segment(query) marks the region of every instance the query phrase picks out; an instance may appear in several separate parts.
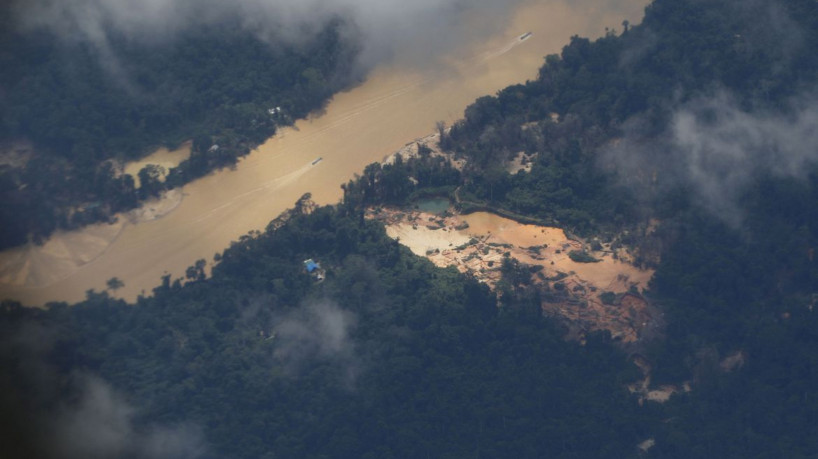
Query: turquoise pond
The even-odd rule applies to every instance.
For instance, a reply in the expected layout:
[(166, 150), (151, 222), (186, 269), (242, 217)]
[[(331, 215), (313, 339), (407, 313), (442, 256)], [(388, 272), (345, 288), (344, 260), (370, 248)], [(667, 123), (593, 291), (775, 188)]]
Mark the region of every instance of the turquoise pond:
[(450, 201), (446, 198), (436, 198), (432, 199), (428, 199), (419, 201), (415, 203), (416, 208), (423, 212), (435, 214), (439, 215), (445, 212), (450, 206)]

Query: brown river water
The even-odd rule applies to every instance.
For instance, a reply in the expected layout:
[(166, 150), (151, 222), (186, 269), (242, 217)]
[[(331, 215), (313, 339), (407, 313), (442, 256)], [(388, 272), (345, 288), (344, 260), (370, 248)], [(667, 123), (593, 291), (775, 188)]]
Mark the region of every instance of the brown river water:
[[(308, 191), (319, 205), (337, 203), (342, 195), (341, 186), (371, 162), (379, 161), (409, 142), (432, 132), (436, 121), (452, 122), (461, 117), (466, 106), (478, 97), (535, 77), (545, 55), (559, 52), (572, 35), (595, 37), (603, 34), (605, 27), (620, 29), (624, 18), (633, 23), (641, 20), (645, 0), (583, 1), (581, 6), (559, 2), (534, 0), (517, 8), (503, 32), (417, 70), (396, 62), (376, 68), (364, 83), (333, 98), (324, 113), (282, 130), (241, 161), (235, 170), (222, 170), (188, 185), (165, 202), (149, 204), (148, 212), (137, 216), (122, 216), (114, 225), (95, 225), (82, 230), (56, 234), (43, 246), (26, 246), (0, 253), (0, 297), (17, 299), (29, 305), (41, 305), (49, 301), (79, 301), (88, 289), (104, 290), (106, 280), (117, 276), (125, 285), (113, 294), (129, 300), (150, 292), (164, 274), (182, 277), (186, 268), (202, 257), (210, 262), (215, 254), (250, 230), (263, 230), (267, 223)], [(528, 31), (533, 34), (524, 40), (519, 38)]]

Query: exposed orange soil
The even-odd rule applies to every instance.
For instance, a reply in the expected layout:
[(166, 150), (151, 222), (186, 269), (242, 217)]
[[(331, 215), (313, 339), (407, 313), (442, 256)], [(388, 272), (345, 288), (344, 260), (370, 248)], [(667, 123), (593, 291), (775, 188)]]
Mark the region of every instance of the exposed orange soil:
[[(423, 136), (440, 120), (450, 123), (463, 117), (463, 110), (477, 98), (534, 77), (546, 54), (558, 52), (572, 35), (597, 37), (626, 18), (636, 23), (642, 16), (645, 0), (630, 0), (602, 5), (534, 0), (521, 3), (501, 21), (487, 9), (476, 8), (465, 17), (467, 33), (458, 38), (462, 46), (445, 47), (449, 52), (434, 52), (435, 57), (423, 62), (397, 52), (394, 59), (375, 68), (361, 85), (335, 95), (321, 115), (297, 122), (292, 128), (283, 129), (240, 161), (234, 169), (215, 172), (184, 186), (184, 200), (166, 217), (124, 226), (119, 232), (115, 228), (79, 230), (60, 236), (67, 248), (50, 262), (44, 261), (41, 245), (20, 247), (0, 253), (0, 297), (19, 300), (28, 305), (42, 305), (50, 301), (81, 301), (88, 289), (105, 289), (107, 279), (116, 276), (126, 284), (114, 294), (131, 302), (141, 294), (149, 295), (164, 274), (179, 278), (197, 259), (209, 259), (249, 231), (260, 230), (307, 191), (319, 205), (334, 204), (343, 196), (339, 185), (347, 182), (369, 164)], [(490, 37), (475, 32), (488, 23), (498, 32)], [(185, 157), (182, 153), (170, 163), (157, 162), (165, 168)], [(520, 35), (527, 32), (534, 34), (522, 42)], [(145, 159), (155, 165), (156, 158)]]
[[(455, 266), (460, 272), (467, 273), (494, 289), (501, 278), (500, 268), (504, 257), (511, 257), (526, 265), (543, 267), (531, 279), (532, 284), (544, 292), (543, 310), (566, 320), (581, 335), (588, 331), (609, 330), (614, 337), (626, 342), (638, 341), (642, 329), (652, 322), (652, 310), (642, 296), (630, 292), (645, 287), (654, 272), (640, 269), (613, 257), (612, 253), (603, 251), (591, 252), (582, 241), (569, 238), (562, 229), (521, 223), (485, 212), (443, 217), (422, 212), (383, 208), (373, 208), (367, 210), (367, 217), (384, 222), (388, 235), (398, 240), (419, 256), (424, 256), (440, 267)], [(593, 263), (581, 263), (571, 260), (568, 254), (573, 250), (585, 250), (600, 261)], [(604, 304), (598, 296), (604, 292), (612, 292), (615, 296), (611, 304)]]

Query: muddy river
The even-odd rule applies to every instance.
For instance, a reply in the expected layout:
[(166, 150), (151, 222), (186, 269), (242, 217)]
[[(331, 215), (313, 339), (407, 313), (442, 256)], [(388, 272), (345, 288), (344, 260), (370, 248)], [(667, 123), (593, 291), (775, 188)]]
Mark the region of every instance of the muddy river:
[[(436, 120), (449, 123), (461, 117), (466, 106), (481, 95), (491, 94), (508, 85), (534, 78), (545, 54), (558, 53), (572, 35), (600, 36), (606, 27), (621, 28), (621, 20), (640, 21), (645, 0), (623, 0), (616, 2), (580, 2), (582, 6), (550, 1), (534, 1), (518, 8), (504, 32), (419, 70), (395, 63), (377, 68), (363, 84), (334, 98), (322, 115), (296, 123), (295, 127), (283, 130), (241, 161), (235, 170), (220, 171), (184, 187), (181, 201), (176, 196), (171, 204), (156, 203), (152, 218), (123, 218), (115, 225), (95, 225), (80, 231), (58, 234), (42, 247), (28, 246), (0, 253), (0, 297), (17, 299), (34, 306), (50, 301), (78, 301), (88, 289), (104, 290), (106, 279), (116, 276), (126, 285), (114, 293), (131, 301), (141, 293), (149, 294), (162, 275), (183, 276), (185, 268), (202, 258), (209, 261), (232, 241), (251, 230), (263, 229), (270, 220), (292, 204), (304, 193), (310, 191), (318, 204), (336, 203), (343, 193), (339, 187), (368, 164), (433, 131)], [(528, 32), (533, 33), (523, 41), (519, 38)]]

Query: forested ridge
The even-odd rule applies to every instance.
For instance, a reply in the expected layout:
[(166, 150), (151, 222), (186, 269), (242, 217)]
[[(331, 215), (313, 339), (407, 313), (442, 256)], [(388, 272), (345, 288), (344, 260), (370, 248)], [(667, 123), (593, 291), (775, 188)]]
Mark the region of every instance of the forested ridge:
[[(812, 93), (818, 77), (818, 60), (811, 51), (818, 42), (818, 15), (814, 2), (799, 0), (775, 2), (752, 2), (744, 7), (735, 2), (691, 1), (676, 2), (654, 1), (648, 7), (642, 24), (609, 34), (593, 42), (575, 35), (559, 56), (549, 55), (536, 80), (502, 89), (496, 96), (484, 96), (466, 109), (464, 119), (455, 123), (443, 146), (468, 158), (475, 172), (462, 189), (475, 200), (487, 201), (524, 214), (556, 221), (581, 232), (617, 228), (645, 217), (642, 201), (646, 200), (655, 214), (676, 212), (680, 187), (664, 187), (647, 194), (644, 189), (625, 186), (630, 181), (649, 181), (630, 170), (619, 172), (605, 163), (602, 152), (618, 141), (631, 141), (623, 148), (648, 151), (648, 158), (638, 158), (646, 170), (636, 171), (659, 183), (672, 182), (680, 165), (668, 146), (676, 113), (688, 103), (727, 92), (741, 110), (782, 110), (782, 119), (793, 98)], [(538, 155), (530, 174), (503, 174), (502, 163), (519, 152)]]
[[(184, 284), (169, 280), (132, 306), (96, 292), (80, 305), (54, 305), (46, 311), (24, 310), (7, 303), (3, 311), (4, 336), (17, 334), (22, 316), (56, 332), (46, 357), (55, 368), (70, 368), (75, 372), (93, 372), (127, 395), (130, 403), (141, 408), (134, 424), (193, 422), (205, 429), (209, 457), (460, 457), (472, 455), (531, 457), (626, 457), (649, 430), (622, 383), (637, 375), (625, 362), (626, 355), (609, 344), (606, 336), (593, 336), (584, 348), (562, 340), (560, 330), (542, 317), (537, 302), (508, 304), (500, 310), (488, 288), (451, 270), (439, 270), (387, 237), (381, 226), (335, 208), (320, 208), (308, 216), (299, 214), (277, 230), (248, 237), (224, 252), (210, 279), (200, 279), (193, 271)], [(43, 391), (41, 381), (19, 380), (18, 399), (30, 401), (23, 409), (34, 417), (58, 408), (62, 391), (82, 401), (83, 391), (66, 378)], [(318, 283), (304, 271), (301, 260), (314, 256), (326, 271), (326, 281)], [(3, 364), (9, 368), (24, 364), (16, 359), (33, 357), (6, 352)], [(5, 418), (4, 431), (14, 436), (16, 420)], [(19, 445), (36, 449), (43, 445)]]
[[(146, 440), (109, 443), (119, 455), (163, 456), (148, 448), (166, 437), (164, 457), (527, 457), (808, 458), (818, 451), (817, 269), (814, 250), (818, 241), (818, 172), (813, 161), (818, 146), (799, 131), (780, 132), (809, 118), (809, 108), (791, 101), (809, 98), (816, 82), (817, 4), (804, 0), (741, 3), (698, 0), (655, 0), (647, 9), (644, 21), (594, 41), (574, 37), (559, 56), (549, 56), (537, 79), (478, 100), (441, 140), (442, 147), (469, 160), (463, 172), (423, 150), (419, 158), (372, 165), (347, 185), (343, 203), (310, 211), (300, 202), (289, 220), (272, 223), (265, 232), (247, 235), (216, 258), (211, 277), (205, 276), (204, 261), (190, 268), (185, 279), (164, 278), (153, 294), (130, 306), (104, 292), (89, 292), (85, 302), (33, 311), (7, 301), (1, 313), (3, 430), (19, 457), (53, 454), (48, 445), (63, 447), (63, 457), (81, 457), (89, 451), (62, 440), (66, 421), (93, 423), (101, 383), (129, 408), (124, 437)], [(449, 269), (438, 269), (385, 236), (382, 226), (362, 218), (365, 205), (407, 205), (422, 195), (456, 195), (465, 203), (501, 209), (560, 224), (572, 231), (629, 244), (657, 271), (645, 296), (665, 314), (663, 336), (624, 349), (603, 333), (591, 334), (584, 345), (565, 341), (562, 326), (541, 314), (539, 293), (522, 285), (497, 299), (486, 287)], [(650, 364), (652, 384), (690, 385), (663, 403), (639, 400), (625, 388), (642, 376), (630, 359), (636, 354)], [(727, 144), (748, 152), (738, 160), (695, 170), (684, 127), (706, 141), (723, 136), (729, 141), (696, 144), (707, 157), (721, 159)], [(533, 159), (532, 171), (510, 175), (499, 165), (522, 150)], [(307, 258), (319, 261), (327, 276), (321, 283), (303, 269)], [(762, 131), (761, 145), (735, 135), (754, 138), (736, 122)], [(656, 442), (642, 450), (636, 446), (649, 438)]]
[[(132, 209), (142, 200), (157, 196), (163, 189), (180, 186), (217, 168), (233, 166), (241, 156), (274, 134), (277, 127), (287, 125), (321, 107), (336, 92), (352, 83), (356, 45), (339, 37), (340, 19), (327, 25), (321, 33), (304, 37), (303, 44), (261, 39), (229, 17), (215, 24), (185, 30), (171, 41), (142, 42), (112, 31), (104, 47), (86, 41), (65, 39), (47, 30), (20, 31), (9, 11), (14, 1), (0, 7), (0, 68), (0, 139), (10, 151), (18, 140), (32, 141), (35, 153), (22, 164), (4, 164), (0, 170), (0, 218), (4, 223), (0, 232), (0, 248), (41, 240), (58, 228), (69, 229), (112, 218), (115, 213)], [(120, 173), (117, 164), (139, 159), (159, 146), (175, 146), (188, 139), (194, 140), (191, 158), (169, 171), (164, 183), (153, 168), (140, 172), (142, 187), (136, 188), (134, 178)]]
[[(816, 381), (815, 320), (816, 265), (813, 252), (818, 240), (816, 205), (818, 143), (795, 132), (808, 117), (818, 76), (818, 61), (810, 50), (818, 43), (818, 10), (814, 1), (746, 2), (683, 1), (655, 1), (648, 6), (643, 23), (591, 42), (575, 36), (560, 56), (549, 56), (537, 79), (478, 100), (452, 129), (446, 147), (481, 165), (461, 187), (473, 200), (566, 224), (582, 234), (606, 234), (642, 251), (641, 261), (657, 268), (648, 296), (666, 312), (666, 336), (646, 346), (655, 384), (693, 381), (693, 393), (673, 397), (667, 405), (651, 457), (811, 457), (816, 452), (814, 385)], [(496, 165), (520, 151), (536, 155), (531, 172), (511, 175), (496, 172)], [(742, 356), (738, 371), (727, 365), (730, 356)], [(651, 220), (661, 222), (655, 230), (647, 229)], [(795, 162), (798, 171), (781, 172)], [(685, 132), (693, 118), (694, 133)]]

